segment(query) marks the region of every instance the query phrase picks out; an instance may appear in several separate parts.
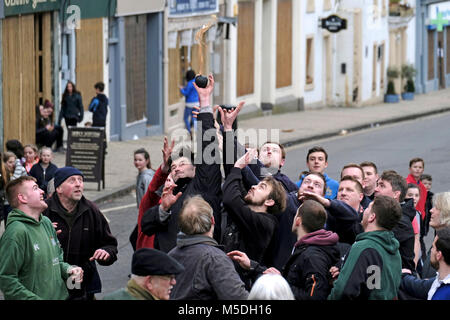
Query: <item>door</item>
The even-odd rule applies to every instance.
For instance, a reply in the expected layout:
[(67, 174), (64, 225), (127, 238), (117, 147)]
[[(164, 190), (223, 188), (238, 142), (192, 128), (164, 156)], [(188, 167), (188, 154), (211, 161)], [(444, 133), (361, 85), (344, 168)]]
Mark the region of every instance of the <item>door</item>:
[(443, 32), (438, 32), (438, 67), (439, 85), (439, 89), (445, 89), (445, 74), (444, 53), (444, 32), (442, 31)]

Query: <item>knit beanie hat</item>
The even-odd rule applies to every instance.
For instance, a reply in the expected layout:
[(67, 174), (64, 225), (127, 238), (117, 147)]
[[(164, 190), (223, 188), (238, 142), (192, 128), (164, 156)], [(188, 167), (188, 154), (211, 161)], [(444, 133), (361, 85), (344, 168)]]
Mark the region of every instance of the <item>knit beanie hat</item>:
[(54, 179), (54, 187), (55, 189), (60, 185), (68, 178), (71, 176), (76, 175), (84, 176), (81, 171), (73, 167), (67, 166), (66, 167), (60, 168), (55, 172)]

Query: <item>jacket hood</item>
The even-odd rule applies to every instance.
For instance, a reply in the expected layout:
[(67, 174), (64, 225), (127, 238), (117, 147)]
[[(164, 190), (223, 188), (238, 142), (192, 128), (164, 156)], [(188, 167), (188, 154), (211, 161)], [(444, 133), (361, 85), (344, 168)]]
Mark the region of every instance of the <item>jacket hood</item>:
[(8, 217), (6, 227), (10, 224), (15, 221), (19, 221), (23, 223), (33, 224), (36, 225), (40, 225), (42, 220), (42, 213), (40, 216), (39, 221), (37, 221), (33, 218), (25, 214), (25, 213), (18, 209), (14, 209), (9, 213)]
[(105, 94), (99, 93), (97, 96), (98, 99), (102, 102), (108, 102), (108, 99)]
[(413, 199), (409, 199), (408, 197), (402, 204), (401, 202), (401, 206), (403, 214), (407, 216), (411, 222), (412, 222), (416, 215), (416, 210), (414, 206), (414, 202)]
[(155, 171), (154, 173), (154, 170), (150, 169), (146, 169), (144, 170), (139, 174), (142, 175), (154, 175)]
[(218, 243), (212, 238), (202, 235), (187, 235), (181, 232), (177, 235), (177, 248), (181, 248), (197, 244), (205, 244), (214, 246), (219, 247)]
[(296, 242), (295, 247), (299, 246), (303, 244), (313, 245), (324, 246), (334, 245), (338, 243), (339, 238), (337, 234), (333, 232), (322, 229), (315, 231), (308, 234), (303, 237), (298, 241)]
[(398, 251), (399, 247), (399, 243), (392, 231), (372, 231), (370, 232), (365, 232), (360, 234), (356, 236), (356, 241), (366, 240), (370, 240), (375, 242), (385, 249), (389, 254), (394, 254)]

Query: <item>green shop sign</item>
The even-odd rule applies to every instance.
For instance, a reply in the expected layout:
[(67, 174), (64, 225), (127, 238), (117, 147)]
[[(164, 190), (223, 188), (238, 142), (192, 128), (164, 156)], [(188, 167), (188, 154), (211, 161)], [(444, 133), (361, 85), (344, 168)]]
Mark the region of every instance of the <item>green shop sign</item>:
[(7, 17), (8, 16), (12, 16), (24, 14), (29, 14), (39, 12), (59, 10), (61, 4), (61, 0), (2, 0), (3, 12), (3, 16)]

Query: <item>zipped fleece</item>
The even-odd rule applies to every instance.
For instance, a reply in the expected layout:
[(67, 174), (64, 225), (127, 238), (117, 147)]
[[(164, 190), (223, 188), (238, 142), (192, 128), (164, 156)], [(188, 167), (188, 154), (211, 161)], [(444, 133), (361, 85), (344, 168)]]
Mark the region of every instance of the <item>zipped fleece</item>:
[(394, 234), (390, 231), (373, 231), (359, 234), (356, 238), (356, 242), (352, 247), (337, 280), (335, 282), (328, 300), (392, 300), (397, 298), (397, 293), (401, 280), (401, 274), (402, 264), (399, 249), (399, 242), (395, 239)]
[(41, 214), (39, 222), (17, 209), (13, 209), (9, 215), (5, 232), (0, 241), (0, 289), (4, 294), (6, 300), (27, 300), (32, 299), (63, 300), (68, 297), (66, 282), (70, 265), (63, 261), (63, 251), (60, 246), (56, 233), (49, 219)]

